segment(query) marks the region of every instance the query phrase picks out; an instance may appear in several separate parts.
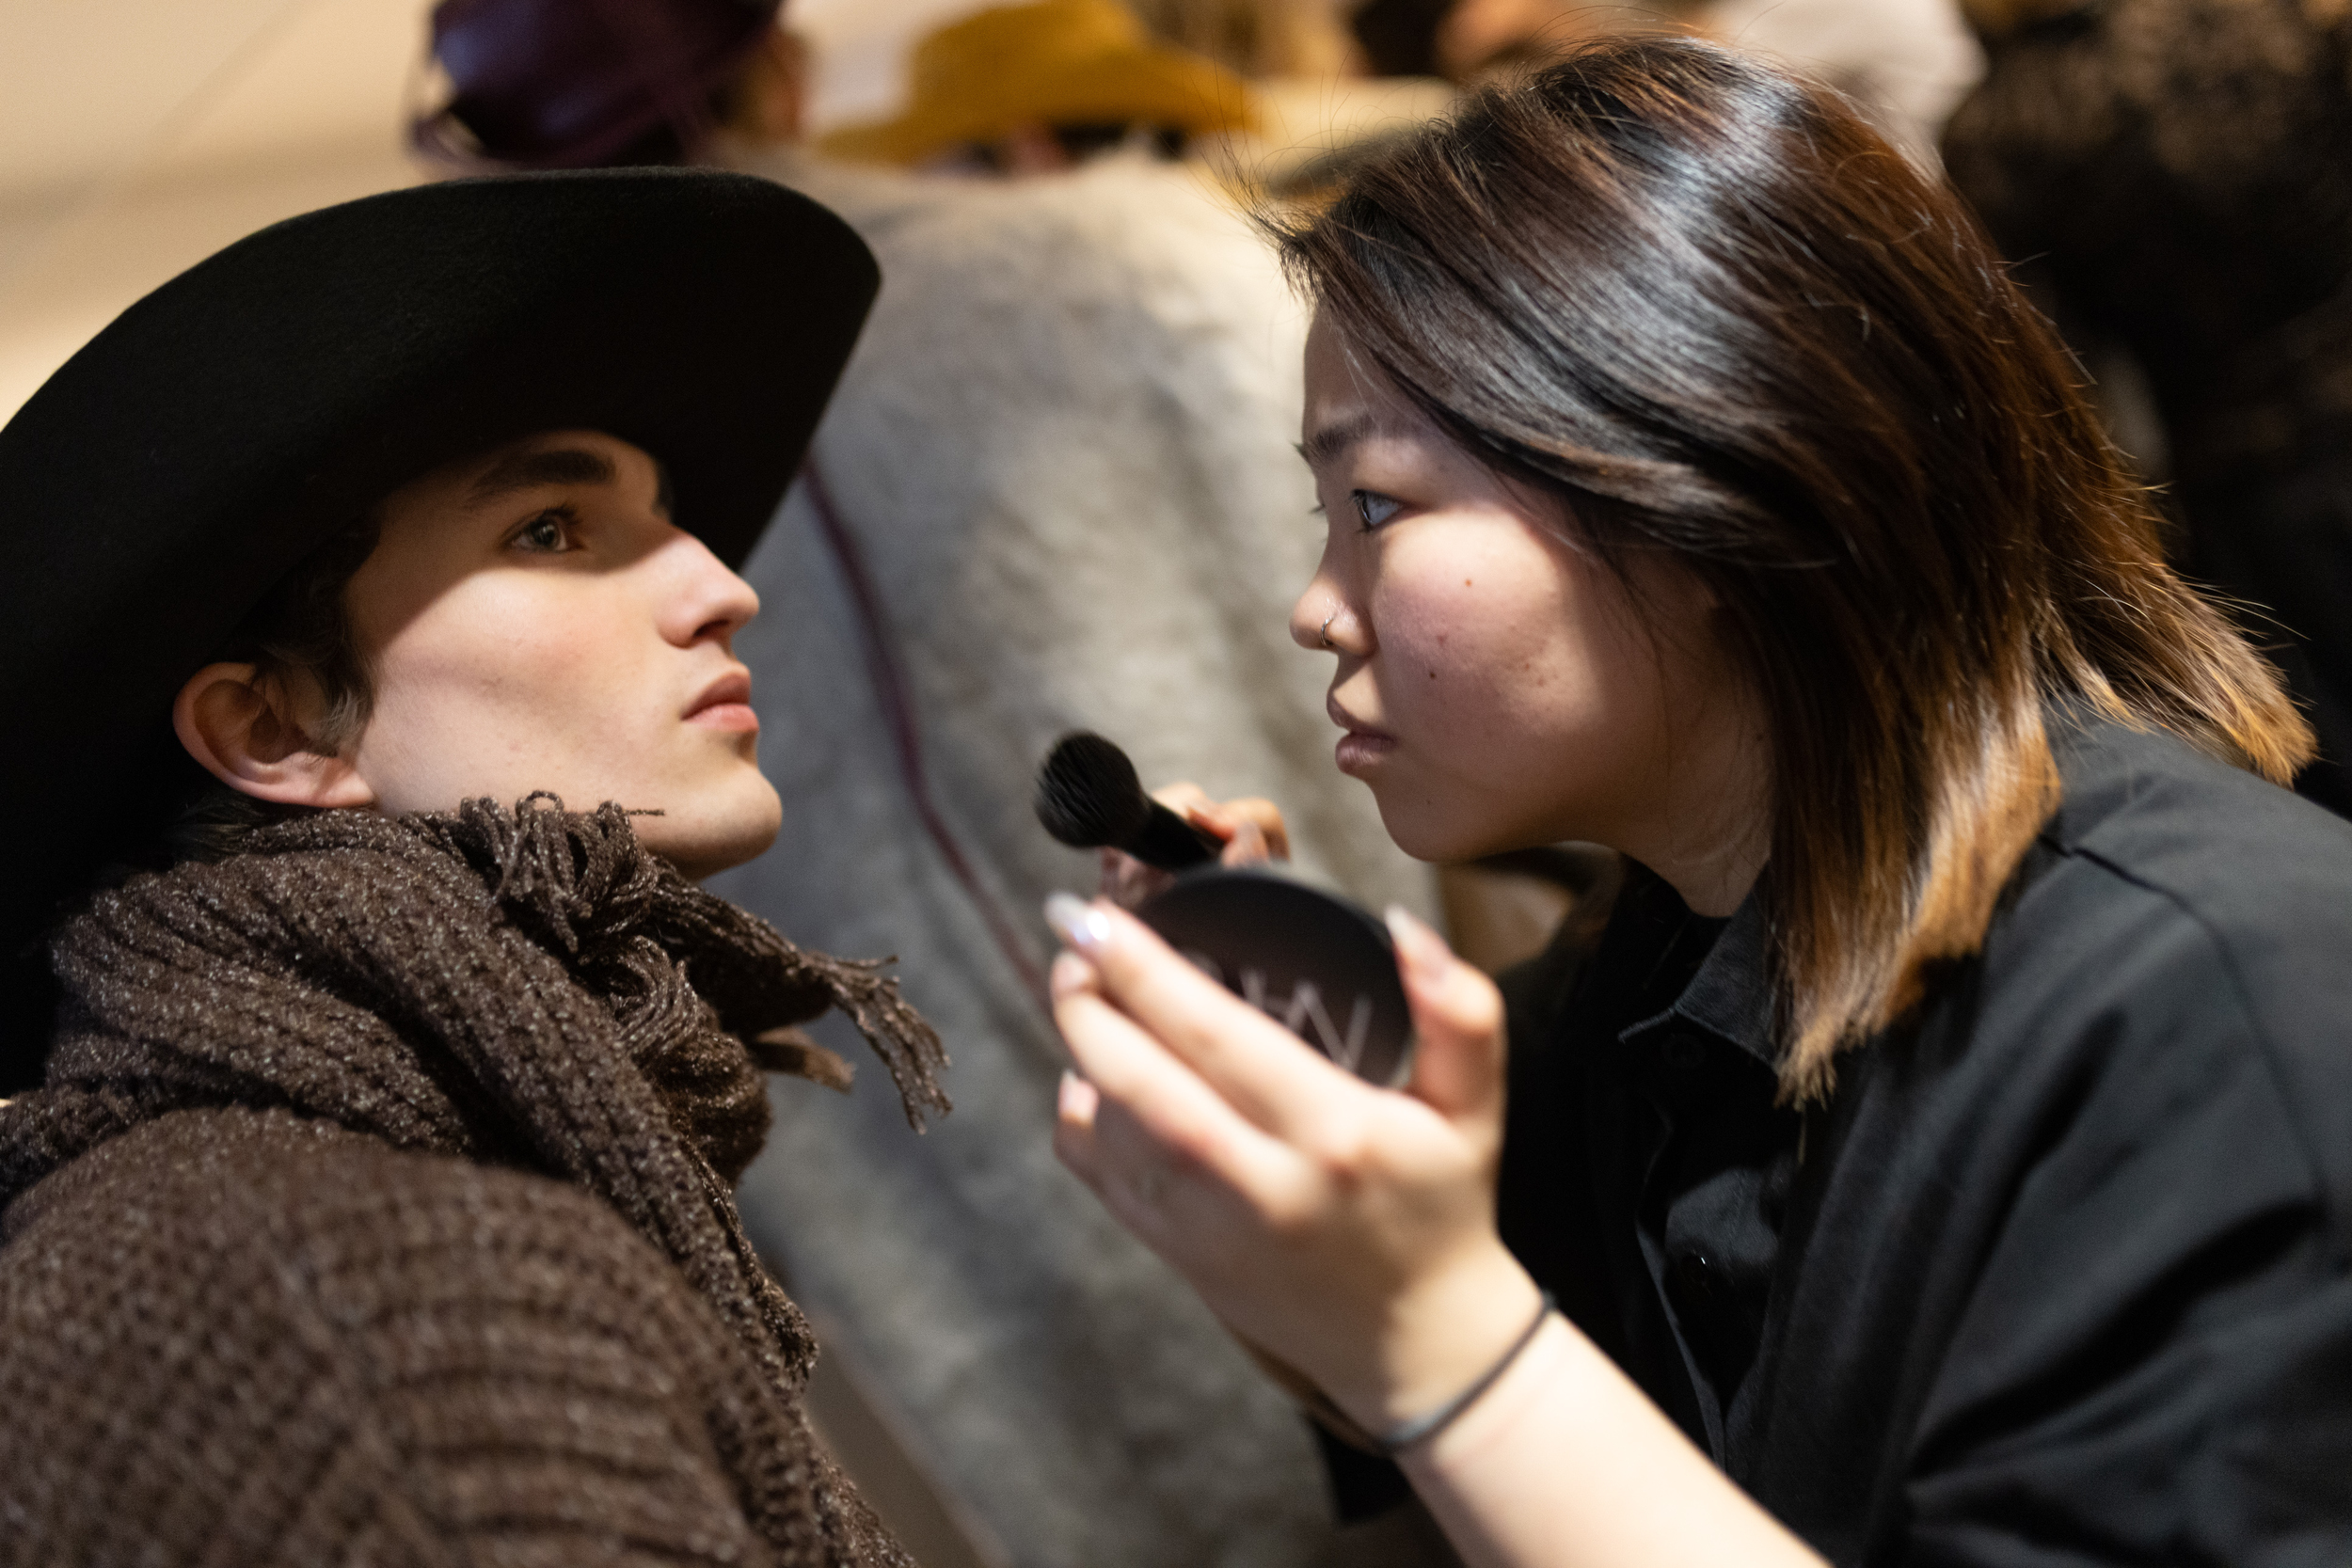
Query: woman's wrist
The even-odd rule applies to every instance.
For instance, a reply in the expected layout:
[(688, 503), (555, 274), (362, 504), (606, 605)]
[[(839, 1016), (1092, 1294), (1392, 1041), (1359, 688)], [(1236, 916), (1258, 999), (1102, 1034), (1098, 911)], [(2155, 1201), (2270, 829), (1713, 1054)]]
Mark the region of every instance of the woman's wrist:
[(1694, 1561), (1820, 1568), (1820, 1559), (1729, 1480), (1599, 1348), (1561, 1313), (1551, 1312), (1522, 1354), (1444, 1432), (1397, 1456), (1406, 1476), (1470, 1568), (1519, 1568), (1529, 1563), (1624, 1564)]
[(1581, 1365), (1583, 1357), (1601, 1354), (1564, 1314), (1556, 1310), (1548, 1312), (1528, 1343), (1475, 1402), (1431, 1439), (1401, 1451), (1396, 1456), (1410, 1476), (1468, 1463), (1477, 1463), (1477, 1456), (1496, 1444), (1510, 1442), (1517, 1428), (1548, 1402), (1577, 1387), (1589, 1371)]
[(1531, 1325), (1546, 1306), (1545, 1294), (1497, 1239), (1423, 1283), (1392, 1306), (1372, 1364), (1359, 1376), (1329, 1391), (1334, 1401), (1362, 1431), (1376, 1437), (1406, 1431), (1442, 1413), (1484, 1379), (1489, 1379), (1530, 1337)]
[(1549, 1291), (1544, 1291), (1536, 1310), (1518, 1338), (1480, 1374), (1443, 1403), (1382, 1433), (1372, 1434), (1374, 1445), (1384, 1455), (1393, 1457), (1436, 1439), (1455, 1423), (1520, 1360), (1557, 1309)]

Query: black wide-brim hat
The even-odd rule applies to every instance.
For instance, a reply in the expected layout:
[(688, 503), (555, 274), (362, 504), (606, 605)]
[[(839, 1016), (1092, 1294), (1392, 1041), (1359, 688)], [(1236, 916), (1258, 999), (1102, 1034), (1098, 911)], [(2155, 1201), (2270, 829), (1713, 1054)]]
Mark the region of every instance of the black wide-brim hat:
[(75, 892), (168, 805), (160, 775), (187, 776), (169, 721), (176, 693), (290, 567), (402, 484), (438, 465), (544, 429), (597, 429), (644, 448), (668, 469), (675, 518), (730, 565), (739, 565), (790, 483), (880, 283), (872, 255), (843, 221), (809, 199), (760, 179), (700, 170), (619, 169), (500, 177), (402, 189), (293, 218), (237, 242), (129, 308), (50, 378), (0, 434), (0, 705), (13, 753), (0, 775), (0, 816), (10, 834), (0, 901), (0, 1094), (27, 1080), (47, 1042), (25, 1004), (28, 951)]

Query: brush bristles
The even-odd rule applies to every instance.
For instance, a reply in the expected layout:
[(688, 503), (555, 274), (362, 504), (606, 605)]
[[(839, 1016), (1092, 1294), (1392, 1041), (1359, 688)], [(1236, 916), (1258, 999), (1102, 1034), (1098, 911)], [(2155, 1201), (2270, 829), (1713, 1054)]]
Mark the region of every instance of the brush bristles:
[(1122, 845), (1141, 829), (1151, 808), (1132, 762), (1118, 746), (1098, 735), (1081, 731), (1065, 735), (1055, 745), (1039, 772), (1034, 805), (1039, 821), (1055, 839), (1076, 848)]

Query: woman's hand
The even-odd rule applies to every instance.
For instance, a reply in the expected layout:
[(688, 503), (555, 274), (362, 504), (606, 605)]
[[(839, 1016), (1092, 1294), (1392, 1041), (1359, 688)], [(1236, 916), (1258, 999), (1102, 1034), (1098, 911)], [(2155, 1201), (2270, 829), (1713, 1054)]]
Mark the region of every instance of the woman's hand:
[[(1169, 950), (1149, 928), (1106, 904), (1059, 898), (1050, 912), (1073, 951), (1057, 958), (1053, 975), (1057, 1017), (1083, 1076), (1064, 1079), (1056, 1148), (1131, 1230), (1177, 1268), (1236, 1332), (1304, 1372), (1367, 1430), (1382, 1431), (1438, 1407), (1489, 1367), (1527, 1325), (1540, 1294), (1494, 1233), (1493, 1193), (1501, 1143), (1503, 1038), (1501, 999), (1486, 977), (1454, 958), (1438, 934), (1398, 911), (1391, 919), (1419, 1042), (1412, 1078), (1402, 1092), (1375, 1088), (1338, 1068)], [(1260, 817), (1237, 813), (1231, 847), (1251, 830), (1271, 841)]]
[[(1224, 845), (1217, 863), (1229, 867), (1289, 859), (1287, 835), (1280, 811), (1270, 800), (1251, 797), (1216, 803), (1193, 783), (1178, 783), (1152, 792), (1152, 798)], [(1173, 879), (1172, 874), (1154, 868), (1116, 848), (1100, 849), (1101, 866), (1099, 895), (1124, 909), (1133, 909)]]
[(1048, 914), (1070, 945), (1052, 971), (1057, 1018), (1084, 1078), (1064, 1075), (1055, 1146), (1126, 1226), (1184, 1275), (1232, 1330), (1312, 1380), (1357, 1425), (1379, 1433), (1443, 1409), (1511, 1353), (1499, 1375), (1440, 1432), (1400, 1455), (1406, 1473), (1471, 1568), (1652, 1568), (1670, 1561), (1820, 1568), (1820, 1559), (1743, 1494), (1583, 1335), (1555, 1313), (1522, 1343), (1541, 1294), (1498, 1240), (1492, 1216), (1503, 1100), (1502, 1011), (1495, 987), (1415, 920), (1390, 916), (1420, 1045), (1404, 1091), (1378, 1090), (1344, 1072), (1171, 952), (1146, 927), (1104, 902), (1056, 895)]

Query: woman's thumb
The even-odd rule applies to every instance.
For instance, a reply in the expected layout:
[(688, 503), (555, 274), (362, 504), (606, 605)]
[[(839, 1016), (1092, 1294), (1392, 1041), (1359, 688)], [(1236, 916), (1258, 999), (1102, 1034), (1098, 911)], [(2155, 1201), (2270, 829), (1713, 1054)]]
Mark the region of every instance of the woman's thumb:
[(1491, 979), (1456, 957), (1438, 932), (1399, 906), (1391, 906), (1386, 914), (1417, 1037), (1416, 1057), (1410, 1085), (1412, 1092), (1451, 1119), (1500, 1115), (1503, 1093), (1504, 1037), (1502, 1000)]

